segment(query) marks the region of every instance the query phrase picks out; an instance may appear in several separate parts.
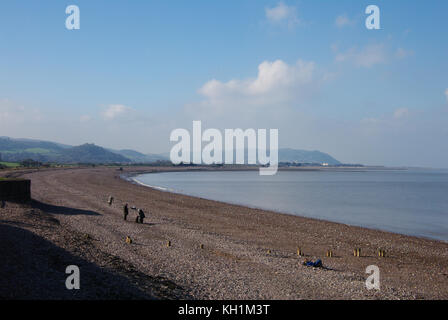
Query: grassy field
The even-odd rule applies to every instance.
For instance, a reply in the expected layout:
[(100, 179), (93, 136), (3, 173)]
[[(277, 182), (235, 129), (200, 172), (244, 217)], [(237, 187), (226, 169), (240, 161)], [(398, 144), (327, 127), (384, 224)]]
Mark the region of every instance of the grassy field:
[(22, 181), (26, 179), (18, 178), (10, 178), (0, 177), (0, 181)]
[(0, 165), (3, 165), (10, 168), (19, 167), (20, 165), (19, 163), (9, 162), (1, 162), (0, 160)]

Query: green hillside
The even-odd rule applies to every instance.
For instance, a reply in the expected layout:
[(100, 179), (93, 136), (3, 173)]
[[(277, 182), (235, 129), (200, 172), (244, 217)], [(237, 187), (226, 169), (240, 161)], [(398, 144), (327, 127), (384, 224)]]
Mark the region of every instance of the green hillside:
[(103, 163), (107, 164), (112, 163), (128, 163), (133, 161), (119, 154), (114, 153), (103, 148), (92, 144), (85, 144), (81, 146), (73, 147), (45, 141), (22, 139), (14, 139), (6, 137), (0, 137), (0, 160), (5, 162), (5, 166), (14, 166), (18, 162), (29, 159), (45, 163), (53, 162), (54, 163)]
[(20, 164), (16, 162), (4, 162), (0, 161), (0, 167), (3, 166), (7, 167), (8, 168), (12, 168), (20, 166)]

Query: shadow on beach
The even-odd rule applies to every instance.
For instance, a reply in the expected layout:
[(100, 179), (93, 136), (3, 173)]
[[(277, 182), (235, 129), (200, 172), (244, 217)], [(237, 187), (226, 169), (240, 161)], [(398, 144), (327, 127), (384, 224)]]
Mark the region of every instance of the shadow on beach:
[(31, 207), (39, 209), (48, 213), (62, 215), (82, 215), (99, 216), (102, 215), (94, 211), (81, 209), (73, 208), (62, 206), (58, 206), (45, 203), (38, 201), (33, 199), (32, 201), (31, 199)]
[[(191, 298), (179, 287), (170, 281), (159, 277), (152, 277), (139, 272), (116, 257), (104, 255), (105, 264), (109, 264), (111, 269), (106, 269), (75, 255), (40, 236), (29, 231), (18, 227), (0, 223), (0, 252), (2, 252), (2, 262), (0, 266), (0, 300), (23, 300), (27, 299), (40, 300), (71, 300), (86, 299), (90, 300), (103, 299), (111, 300), (124, 299), (185, 299)], [(68, 290), (64, 284), (69, 274), (64, 273), (68, 265), (77, 265), (80, 270), (80, 280), (81, 286), (80, 290)], [(146, 289), (138, 288), (137, 283)]]
[[(156, 299), (136, 287), (125, 277), (112, 273), (76, 256), (28, 230), (0, 223), (0, 246), (2, 254), (2, 263), (0, 267), (0, 299), (113, 299)], [(80, 270), (81, 290), (68, 290), (65, 285), (65, 280), (69, 275), (64, 273), (68, 265), (77, 265)]]

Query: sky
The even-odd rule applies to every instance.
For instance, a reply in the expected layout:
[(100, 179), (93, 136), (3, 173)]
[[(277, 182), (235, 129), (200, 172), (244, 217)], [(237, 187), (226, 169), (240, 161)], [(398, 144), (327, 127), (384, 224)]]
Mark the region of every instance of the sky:
[[(279, 146), (327, 152), (344, 163), (362, 163), (367, 165), (448, 167), (448, 25), (446, 21), (448, 2), (443, 0), (425, 1), (345, 1), (301, 0), (269, 1), (265, 0), (119, 1), (86, 0), (56, 1), (16, 1), (0, 2), (0, 136), (41, 139), (74, 145), (93, 143), (114, 149), (132, 149), (145, 153), (167, 153), (173, 145), (169, 140), (170, 132), (178, 128), (192, 129), (192, 120), (201, 120), (203, 128), (279, 129)], [(376, 4), (380, 10), (380, 30), (368, 30), (365, 25), (367, 5)], [(65, 25), (68, 5), (77, 5), (80, 11), (80, 30), (68, 30)]]

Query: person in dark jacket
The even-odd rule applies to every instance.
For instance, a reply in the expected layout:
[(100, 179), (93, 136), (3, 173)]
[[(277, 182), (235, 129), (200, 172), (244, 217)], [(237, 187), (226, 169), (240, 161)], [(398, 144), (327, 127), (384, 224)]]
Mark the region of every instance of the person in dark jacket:
[(142, 209), (139, 209), (138, 212), (137, 221), (143, 224), (143, 221), (145, 217), (145, 215)]
[(123, 209), (124, 216), (124, 220), (127, 220), (127, 215), (128, 217), (129, 211), (128, 204), (126, 203)]

